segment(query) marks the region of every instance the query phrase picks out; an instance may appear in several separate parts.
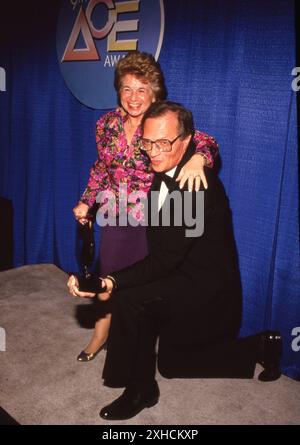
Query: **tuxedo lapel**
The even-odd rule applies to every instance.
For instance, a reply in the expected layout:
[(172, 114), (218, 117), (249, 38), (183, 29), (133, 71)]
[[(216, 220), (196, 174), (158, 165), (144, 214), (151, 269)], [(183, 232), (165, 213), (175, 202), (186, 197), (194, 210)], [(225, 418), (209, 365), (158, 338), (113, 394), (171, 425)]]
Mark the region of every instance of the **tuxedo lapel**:
[(159, 191), (160, 189), (162, 179), (160, 178), (158, 174), (154, 173), (153, 181), (151, 186), (150, 191)]
[[(148, 193), (148, 214), (149, 226), (151, 227), (154, 222), (152, 219), (153, 214), (152, 213), (152, 208), (154, 209), (158, 209), (158, 200), (159, 192), (161, 184), (161, 180), (155, 173), (154, 175), (151, 187)], [(154, 219), (156, 219), (155, 216)]]

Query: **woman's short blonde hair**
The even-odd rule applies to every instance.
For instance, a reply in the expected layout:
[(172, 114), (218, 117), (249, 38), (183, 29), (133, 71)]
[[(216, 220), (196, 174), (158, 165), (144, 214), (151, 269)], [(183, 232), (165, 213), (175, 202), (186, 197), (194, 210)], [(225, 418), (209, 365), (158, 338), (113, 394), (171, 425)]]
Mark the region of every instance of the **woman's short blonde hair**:
[(116, 66), (114, 84), (116, 90), (119, 94), (123, 79), (126, 74), (131, 74), (142, 80), (148, 81), (157, 100), (164, 100), (166, 97), (166, 89), (163, 74), (160, 65), (151, 54), (143, 52), (135, 51), (127, 54), (124, 58), (120, 59)]

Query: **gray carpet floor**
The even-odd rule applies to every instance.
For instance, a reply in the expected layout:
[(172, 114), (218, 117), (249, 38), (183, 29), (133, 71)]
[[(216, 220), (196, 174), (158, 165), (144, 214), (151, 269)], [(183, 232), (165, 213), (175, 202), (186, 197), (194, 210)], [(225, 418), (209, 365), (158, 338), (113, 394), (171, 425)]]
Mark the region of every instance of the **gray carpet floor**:
[[(83, 314), (89, 315), (90, 301), (72, 298), (68, 293), (66, 287), (67, 275), (51, 263), (23, 267), (0, 273), (0, 327), (4, 328), (6, 333), (6, 351), (0, 353), (0, 405), (21, 424), (47, 425), (80, 425), (85, 424), (110, 425), (98, 416), (100, 409), (119, 395), (121, 390), (107, 388), (102, 385), (101, 375), (105, 354), (104, 350), (91, 363), (78, 363), (76, 357), (82, 348), (87, 344), (92, 332), (84, 320)], [(117, 423), (121, 425), (179, 425), (286, 424), (300, 424), (300, 383), (283, 376), (276, 382), (262, 383), (257, 380), (213, 379), (165, 379), (158, 375), (158, 380), (161, 391), (160, 401), (155, 407), (144, 410), (133, 419)], [(262, 369), (257, 366), (256, 375)]]

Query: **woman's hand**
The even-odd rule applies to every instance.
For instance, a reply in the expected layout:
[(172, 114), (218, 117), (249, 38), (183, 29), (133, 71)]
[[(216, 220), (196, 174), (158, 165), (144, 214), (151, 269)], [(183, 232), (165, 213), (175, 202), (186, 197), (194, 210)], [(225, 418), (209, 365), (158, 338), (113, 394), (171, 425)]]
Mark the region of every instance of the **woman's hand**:
[(86, 215), (87, 215), (89, 208), (90, 207), (86, 204), (81, 202), (79, 202), (77, 206), (73, 209), (73, 213), (75, 217), (75, 218), (79, 223), (83, 225), (87, 223)]
[(95, 293), (81, 292), (79, 291), (78, 286), (78, 282), (77, 277), (76, 277), (73, 275), (71, 275), (68, 280), (67, 285), (69, 289), (70, 294), (76, 297), (86, 298), (90, 298), (95, 297)]
[(204, 167), (206, 164), (206, 159), (204, 155), (198, 154), (194, 154), (190, 160), (183, 166), (176, 180), (176, 181), (180, 181), (179, 187), (182, 188), (188, 179), (188, 190), (191, 191), (193, 190), (193, 184), (196, 192), (200, 190), (201, 180), (206, 190), (208, 188), (206, 178), (204, 172)]

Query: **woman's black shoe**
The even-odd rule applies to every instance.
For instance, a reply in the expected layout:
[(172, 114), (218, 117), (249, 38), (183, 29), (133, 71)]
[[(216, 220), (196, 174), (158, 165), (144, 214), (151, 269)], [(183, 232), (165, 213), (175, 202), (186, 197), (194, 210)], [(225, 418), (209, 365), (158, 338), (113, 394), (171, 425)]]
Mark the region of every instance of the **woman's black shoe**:
[(77, 361), (84, 362), (88, 362), (93, 360), (100, 351), (107, 348), (107, 346), (106, 342), (94, 353), (86, 353), (83, 349), (79, 355), (78, 354)]
[(258, 361), (265, 369), (259, 374), (258, 379), (261, 381), (265, 382), (277, 380), (281, 376), (280, 365), (280, 360), (282, 353), (282, 339), (281, 335), (279, 331), (266, 331), (261, 333), (259, 337), (259, 356)]

